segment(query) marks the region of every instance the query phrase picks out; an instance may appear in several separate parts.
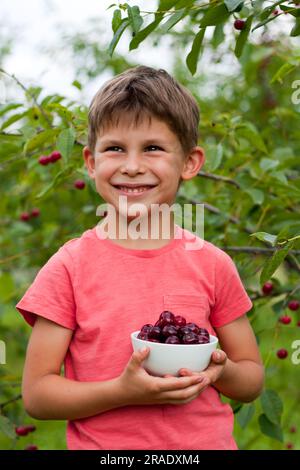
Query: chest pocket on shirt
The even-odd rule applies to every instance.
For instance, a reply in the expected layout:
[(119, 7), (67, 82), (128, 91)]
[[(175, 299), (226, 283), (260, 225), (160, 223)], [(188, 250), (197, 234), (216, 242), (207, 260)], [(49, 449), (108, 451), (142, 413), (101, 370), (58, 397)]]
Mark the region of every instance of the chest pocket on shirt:
[(179, 315), (184, 316), (187, 322), (193, 322), (197, 323), (200, 327), (207, 327), (209, 324), (209, 306), (207, 297), (205, 295), (173, 294), (165, 294), (163, 297), (164, 306), (164, 310), (169, 310), (175, 315)]

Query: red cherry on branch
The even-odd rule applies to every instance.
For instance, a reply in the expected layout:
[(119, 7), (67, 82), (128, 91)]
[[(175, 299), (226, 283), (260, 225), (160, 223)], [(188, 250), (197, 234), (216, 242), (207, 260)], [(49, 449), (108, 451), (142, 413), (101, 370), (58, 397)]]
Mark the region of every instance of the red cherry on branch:
[(296, 433), (297, 429), (296, 426), (291, 426), (289, 430), (290, 433)]
[(34, 450), (38, 450), (38, 447), (35, 445), (31, 444), (27, 446), (27, 448), (26, 446), (24, 450), (30, 450), (30, 451)]
[(284, 315), (280, 317), (279, 320), (282, 324), (289, 324), (291, 321), (292, 320), (290, 316), (286, 315)]
[(262, 290), (265, 295), (267, 295), (271, 293), (274, 287), (272, 282), (269, 281), (267, 282), (263, 285)]
[(244, 20), (240, 19), (236, 19), (234, 22), (234, 28), (238, 30), (243, 30), (245, 28), (246, 24), (246, 22)]
[(50, 154), (49, 158), (51, 163), (55, 163), (57, 161), (62, 158), (62, 156), (60, 152), (58, 151), (54, 151)]
[(85, 188), (85, 182), (82, 180), (76, 180), (74, 183), (74, 187), (77, 189), (81, 190)]
[(40, 214), (40, 210), (37, 208), (33, 208), (31, 211), (31, 217), (38, 217)]
[(278, 358), (281, 359), (285, 359), (288, 355), (288, 351), (286, 349), (282, 348), (278, 350), (277, 353), (276, 352)]
[(28, 428), (26, 427), (28, 426), (19, 426), (15, 428), (15, 431), (18, 436), (26, 436), (29, 432)]
[(22, 212), (20, 215), (20, 220), (25, 222), (29, 220), (30, 219), (30, 215), (29, 212), (25, 211), (27, 212)]
[(293, 311), (294, 311), (298, 310), (300, 306), (300, 302), (297, 300), (293, 300), (288, 303), (288, 308)]
[(44, 166), (49, 164), (51, 160), (50, 159), (48, 156), (44, 155), (43, 155), (41, 156), (40, 156), (38, 160), (39, 164), (43, 165)]

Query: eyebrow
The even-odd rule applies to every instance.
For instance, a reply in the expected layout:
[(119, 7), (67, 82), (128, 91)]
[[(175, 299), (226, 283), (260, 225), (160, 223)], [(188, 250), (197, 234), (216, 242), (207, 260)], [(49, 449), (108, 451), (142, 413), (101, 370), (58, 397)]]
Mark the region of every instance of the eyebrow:
[[(155, 143), (159, 145), (164, 146), (168, 145), (168, 143), (164, 141), (163, 141), (159, 138), (154, 138), (156, 137), (143, 141), (143, 145), (147, 145)], [(98, 144), (101, 146), (114, 145), (124, 145), (122, 142), (116, 139), (106, 139), (108, 140), (104, 140)]]

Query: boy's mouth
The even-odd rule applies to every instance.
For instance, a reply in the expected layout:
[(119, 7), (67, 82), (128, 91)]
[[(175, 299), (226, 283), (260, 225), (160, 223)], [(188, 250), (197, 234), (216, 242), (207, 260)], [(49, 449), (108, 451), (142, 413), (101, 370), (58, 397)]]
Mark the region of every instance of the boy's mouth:
[(121, 194), (132, 195), (137, 195), (142, 194), (148, 192), (155, 187), (157, 186), (155, 185), (127, 185), (129, 186), (123, 185), (113, 185), (113, 187), (117, 189)]

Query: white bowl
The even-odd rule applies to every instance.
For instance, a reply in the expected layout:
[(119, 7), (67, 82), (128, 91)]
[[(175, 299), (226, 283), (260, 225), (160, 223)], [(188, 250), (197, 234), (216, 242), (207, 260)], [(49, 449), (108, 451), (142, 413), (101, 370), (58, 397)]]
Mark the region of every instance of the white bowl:
[(200, 372), (207, 368), (210, 361), (211, 355), (217, 347), (218, 339), (216, 336), (210, 335), (210, 342), (203, 344), (194, 344), (190, 345), (180, 344), (171, 344), (159, 343), (143, 340), (136, 338), (140, 331), (131, 332), (131, 340), (134, 352), (145, 347), (150, 347), (150, 352), (146, 360), (143, 361), (142, 366), (151, 374), (157, 376), (162, 376), (166, 374), (179, 375), (178, 373), (181, 368), (187, 368), (193, 371)]

